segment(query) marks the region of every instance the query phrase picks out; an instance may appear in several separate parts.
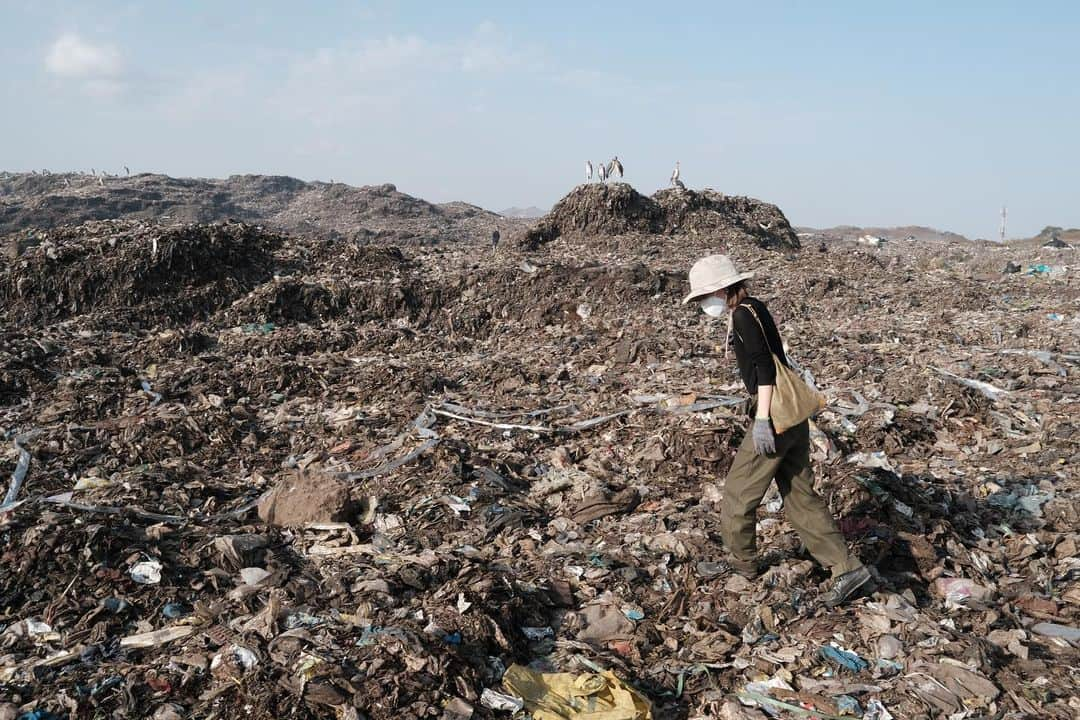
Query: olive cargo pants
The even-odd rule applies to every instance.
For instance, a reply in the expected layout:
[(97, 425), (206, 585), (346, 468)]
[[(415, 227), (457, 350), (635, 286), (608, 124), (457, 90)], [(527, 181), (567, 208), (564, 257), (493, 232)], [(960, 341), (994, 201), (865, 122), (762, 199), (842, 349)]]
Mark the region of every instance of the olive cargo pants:
[(725, 483), (721, 519), (721, 531), (725, 545), (737, 559), (752, 561), (756, 559), (756, 512), (771, 482), (775, 477), (783, 502), (784, 512), (789, 523), (795, 528), (810, 554), (835, 577), (859, 567), (863, 564), (851, 554), (823, 499), (816, 493), (810, 459), (809, 425), (806, 421), (776, 436), (776, 453), (772, 455), (756, 455), (751, 434), (748, 430), (737, 452)]

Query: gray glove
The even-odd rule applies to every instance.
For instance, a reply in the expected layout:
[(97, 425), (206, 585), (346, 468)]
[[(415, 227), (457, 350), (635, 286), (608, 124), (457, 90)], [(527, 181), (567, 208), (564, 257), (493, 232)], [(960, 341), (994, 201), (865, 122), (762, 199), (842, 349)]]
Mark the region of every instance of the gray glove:
[(754, 422), (752, 430), (752, 439), (755, 451), (758, 455), (771, 455), (776, 453), (776, 440), (769, 418), (757, 418)]

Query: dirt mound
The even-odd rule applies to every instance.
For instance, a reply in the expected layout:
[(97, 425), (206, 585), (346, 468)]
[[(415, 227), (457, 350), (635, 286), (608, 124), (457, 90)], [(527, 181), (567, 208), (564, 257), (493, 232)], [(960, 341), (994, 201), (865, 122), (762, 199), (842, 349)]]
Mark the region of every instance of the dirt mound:
[(522, 248), (533, 250), (564, 235), (609, 236), (631, 233), (702, 234), (718, 235), (730, 242), (748, 242), (767, 249), (799, 248), (798, 238), (783, 213), (774, 205), (745, 197), (728, 197), (711, 190), (664, 189), (649, 197), (643, 196), (626, 183), (580, 185), (559, 201), (539, 223), (521, 234), (517, 241)]
[(61, 319), (91, 311), (118, 311), (130, 318), (151, 318), (180, 321), (203, 315), (235, 299), (271, 276), (274, 250), (283, 239), (261, 229), (238, 223), (178, 226), (169, 228), (127, 221), (101, 221), (60, 228), (36, 235), (37, 244), (0, 271), (0, 294), (8, 319), (15, 323)]

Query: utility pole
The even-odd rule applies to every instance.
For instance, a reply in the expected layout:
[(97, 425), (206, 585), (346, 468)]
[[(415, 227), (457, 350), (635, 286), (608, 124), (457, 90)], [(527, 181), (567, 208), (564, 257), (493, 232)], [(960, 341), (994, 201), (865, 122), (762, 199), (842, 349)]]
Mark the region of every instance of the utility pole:
[(1007, 208), (1003, 205), (1001, 212), (1000, 239), (1003, 244), (1005, 240), (1006, 224), (1007, 212)]

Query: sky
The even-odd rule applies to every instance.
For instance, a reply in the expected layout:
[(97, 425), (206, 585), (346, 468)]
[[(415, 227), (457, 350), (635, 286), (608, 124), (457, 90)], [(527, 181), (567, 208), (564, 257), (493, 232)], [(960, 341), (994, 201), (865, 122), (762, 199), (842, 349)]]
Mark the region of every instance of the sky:
[(583, 162), (621, 158), (628, 182), (646, 194), (666, 185), (677, 160), (686, 184), (775, 202), (795, 225), (927, 225), (976, 237), (997, 238), (1001, 207), (1008, 205), (1009, 237), (1033, 235), (1046, 225), (1080, 227), (1080, 3), (1070, 2), (697, 2), (495, 2), (192, 0), (176, 3), (91, 0), (0, 0), (0, 170), (109, 170), (206, 177), (259, 172), (358, 185), (392, 182), (405, 192), (436, 202), (462, 200), (495, 210), (533, 205), (547, 208), (583, 180)]

